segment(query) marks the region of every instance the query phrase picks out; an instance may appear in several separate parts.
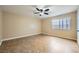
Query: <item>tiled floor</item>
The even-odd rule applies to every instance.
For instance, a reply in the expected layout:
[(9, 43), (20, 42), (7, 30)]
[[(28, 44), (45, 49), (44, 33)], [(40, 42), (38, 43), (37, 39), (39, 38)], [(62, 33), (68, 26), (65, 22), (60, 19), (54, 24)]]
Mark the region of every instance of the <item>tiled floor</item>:
[(71, 40), (58, 38), (56, 37), (49, 36), (43, 35), (34, 35), (36, 36), (32, 36), (24, 38), (17, 39), (6, 41), (4, 41), (0, 47), (0, 52), (16, 53), (42, 53), (40, 52), (44, 53), (48, 53), (55, 52), (53, 53), (57, 52), (55, 53), (59, 52), (57, 53), (61, 52), (59, 53), (66, 52), (70, 52), (68, 53), (75, 52), (79, 52), (79, 49), (76, 42)]

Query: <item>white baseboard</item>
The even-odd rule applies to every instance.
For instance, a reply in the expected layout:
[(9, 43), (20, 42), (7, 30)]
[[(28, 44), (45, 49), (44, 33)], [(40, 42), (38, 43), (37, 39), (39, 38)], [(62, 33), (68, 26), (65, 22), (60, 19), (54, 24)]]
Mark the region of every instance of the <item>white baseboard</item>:
[(68, 39), (72, 40), (76, 40), (76, 39), (64, 37), (56, 36), (46, 33), (41, 33), (43, 34), (55, 37), (59, 38)]
[(43, 33), (41, 34), (50, 35), (47, 33)]
[(28, 37), (29, 36), (41, 34), (42, 33), (34, 33), (36, 34), (32, 34), (21, 36), (9, 38), (6, 38), (1, 41), (3, 41), (15, 39), (24, 37)]

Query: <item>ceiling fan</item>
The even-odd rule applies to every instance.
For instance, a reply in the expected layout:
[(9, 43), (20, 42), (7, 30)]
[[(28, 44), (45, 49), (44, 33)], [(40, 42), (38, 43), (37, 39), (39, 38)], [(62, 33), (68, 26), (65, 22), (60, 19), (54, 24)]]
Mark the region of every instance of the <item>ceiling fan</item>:
[(48, 8), (44, 9), (36, 8), (36, 12), (33, 13), (35, 14), (39, 14), (39, 16), (42, 16), (42, 14), (46, 15), (50, 15), (49, 14), (50, 9)]

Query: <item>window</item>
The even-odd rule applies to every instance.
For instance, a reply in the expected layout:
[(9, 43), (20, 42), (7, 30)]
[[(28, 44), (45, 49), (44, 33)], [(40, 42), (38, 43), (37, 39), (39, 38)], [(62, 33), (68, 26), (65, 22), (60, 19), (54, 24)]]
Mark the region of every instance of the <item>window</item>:
[(70, 29), (70, 17), (64, 17), (66, 18), (57, 19), (53, 19), (52, 22), (52, 28), (55, 29), (68, 30)]
[(59, 20), (55, 19), (56, 20), (52, 21), (53, 29), (59, 29)]

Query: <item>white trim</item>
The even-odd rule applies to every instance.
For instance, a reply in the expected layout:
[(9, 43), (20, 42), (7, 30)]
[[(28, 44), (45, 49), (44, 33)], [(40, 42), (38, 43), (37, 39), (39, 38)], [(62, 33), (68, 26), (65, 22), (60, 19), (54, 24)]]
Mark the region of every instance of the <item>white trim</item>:
[[(64, 37), (56, 36), (46, 33), (41, 33), (43, 34), (55, 37), (66, 39), (74, 40), (78, 40), (77, 39), (69, 38)], [(79, 42), (78, 43), (79, 45)]]
[(19, 38), (26, 37), (34, 35), (42, 34), (40, 33), (35, 33), (37, 34), (32, 34), (21, 36), (16, 37), (8, 38), (3, 39), (2, 41), (10, 40)]
[(47, 33), (43, 33), (41, 34), (50, 35)]

